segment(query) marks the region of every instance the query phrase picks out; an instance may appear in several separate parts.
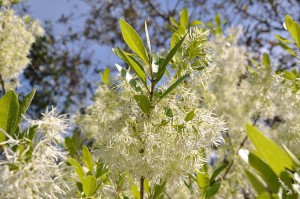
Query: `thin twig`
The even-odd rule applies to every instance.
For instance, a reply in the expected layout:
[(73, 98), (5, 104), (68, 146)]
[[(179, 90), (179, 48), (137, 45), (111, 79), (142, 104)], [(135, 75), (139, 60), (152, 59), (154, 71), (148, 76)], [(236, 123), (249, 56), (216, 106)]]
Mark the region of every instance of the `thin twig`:
[(142, 176), (140, 179), (140, 199), (144, 199), (144, 182), (145, 178)]
[(1, 75), (0, 76), (0, 81), (3, 93), (4, 95), (6, 93), (5, 88), (4, 81)]

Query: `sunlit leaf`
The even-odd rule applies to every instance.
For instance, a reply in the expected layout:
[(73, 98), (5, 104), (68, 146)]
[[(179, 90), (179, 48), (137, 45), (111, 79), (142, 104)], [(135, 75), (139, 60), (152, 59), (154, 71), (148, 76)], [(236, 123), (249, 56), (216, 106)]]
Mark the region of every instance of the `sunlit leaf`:
[(126, 43), (131, 49), (134, 52), (146, 63), (148, 63), (148, 55), (146, 51), (145, 47), (139, 35), (138, 34), (125, 20), (121, 19), (119, 20), (123, 38)]

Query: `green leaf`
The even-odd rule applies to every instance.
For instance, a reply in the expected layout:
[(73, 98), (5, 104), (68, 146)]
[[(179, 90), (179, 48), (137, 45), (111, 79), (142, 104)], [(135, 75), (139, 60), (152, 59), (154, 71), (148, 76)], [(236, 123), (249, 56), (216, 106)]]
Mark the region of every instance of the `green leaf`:
[(83, 161), (88, 169), (89, 169), (90, 172), (93, 173), (93, 169), (94, 163), (91, 155), (88, 148), (85, 146), (83, 146), (82, 157), (83, 155)]
[(187, 122), (192, 120), (195, 116), (195, 114), (194, 110), (193, 110), (189, 112), (186, 116), (184, 120)]
[(129, 56), (120, 49), (118, 48), (120, 53), (125, 59), (125, 60), (137, 75), (143, 83), (145, 86), (146, 84), (146, 75), (144, 70), (140, 64), (138, 64), (138, 62), (133, 58)]
[(154, 188), (153, 189), (153, 193), (151, 197), (149, 198), (152, 199), (162, 199), (164, 194), (166, 183), (166, 181), (163, 182), (159, 184), (155, 184)]
[(250, 152), (248, 156), (248, 162), (251, 167), (257, 171), (257, 172), (264, 180), (268, 185), (269, 187), (273, 192), (274, 193), (278, 193), (279, 188), (280, 186), (279, 179), (275, 172), (272, 169), (272, 168), (256, 155), (252, 152)]
[(110, 69), (109, 68), (105, 68), (103, 72), (100, 73), (100, 76), (102, 81), (104, 85), (108, 86), (109, 85), (110, 75)]
[[(1, 106), (0, 113), (0, 129), (1, 129), (7, 133), (10, 134), (12, 134), (16, 124), (18, 116), (19, 110), (19, 106), (18, 98), (15, 92), (11, 90), (10, 89), (0, 100), (0, 108)], [(6, 137), (4, 133), (0, 131), (0, 142), (1, 142), (5, 141)]]
[(269, 68), (270, 66), (270, 59), (268, 54), (264, 53), (263, 55), (262, 64), (267, 67)]
[(299, 49), (300, 47), (300, 29), (299, 24), (298, 24), (294, 21), (293, 20), (289, 15), (286, 15), (285, 20), (285, 22), (287, 29), (294, 40), (296, 44), (298, 47)]
[(82, 181), (83, 189), (85, 196), (88, 197), (93, 195), (97, 189), (97, 181), (95, 177), (90, 175), (88, 176)]
[(167, 95), (172, 91), (181, 83), (190, 75), (188, 74), (185, 75), (180, 78), (174, 83), (163, 93), (158, 102), (159, 102)]
[(278, 198), (274, 196), (273, 198), (268, 192), (262, 192), (264, 193), (260, 193), (256, 198), (257, 199), (276, 199)]
[(170, 20), (171, 24), (177, 28), (179, 27), (179, 25), (176, 20), (172, 17), (170, 17)]
[(284, 43), (291, 43), (291, 41), (290, 40), (280, 36), (281, 35), (275, 35), (275, 38)]
[(150, 39), (148, 29), (146, 19), (145, 22), (145, 30), (147, 43), (149, 51), (149, 54), (152, 54)]
[(140, 199), (140, 195), (138, 187), (136, 185), (132, 185), (131, 187), (132, 195), (133, 195), (135, 199)]
[(230, 164), (227, 162), (225, 163), (220, 166), (215, 170), (214, 171), (212, 175), (211, 176), (210, 180), (210, 184), (214, 181), (217, 176), (226, 168), (228, 168), (226, 167)]
[(78, 176), (81, 182), (85, 181), (84, 180), (84, 178), (85, 174), (83, 169), (81, 165), (73, 158), (69, 158), (68, 161), (74, 168), (76, 173), (77, 173)]
[(281, 47), (292, 55), (296, 57), (297, 57), (296, 53), (288, 46), (285, 44), (280, 42), (280, 43), (277, 44), (281, 46)]
[(179, 41), (172, 49), (168, 54), (164, 60), (159, 66), (158, 72), (157, 76), (156, 81), (157, 82), (162, 78), (166, 70), (166, 68), (169, 63), (172, 59), (173, 57), (179, 49), (183, 43), (186, 36), (185, 34), (184, 37), (179, 40)]
[(206, 195), (206, 191), (207, 189), (210, 185), (209, 180), (209, 176), (206, 169), (206, 163), (201, 169), (198, 173), (197, 171), (197, 183), (201, 193), (203, 194), (201, 195)]
[(36, 92), (36, 88), (35, 88), (27, 95), (26, 95), (20, 105), (20, 109), (19, 110), (17, 119), (13, 131), (15, 131), (18, 126), (19, 126), (22, 121), (22, 117), (24, 116), (27, 111), (29, 107)]
[(207, 188), (205, 196), (205, 198), (210, 198), (216, 194), (219, 190), (221, 185), (221, 182), (217, 182), (211, 185), (211, 186)]
[(134, 99), (135, 99), (138, 105), (144, 113), (148, 115), (150, 112), (151, 108), (151, 104), (147, 96), (143, 95), (134, 95)]
[(285, 78), (289, 80), (293, 80), (292, 81), (296, 80), (296, 75), (293, 73), (289, 71), (285, 70), (284, 73)]
[(293, 161), (287, 153), (278, 145), (273, 141), (267, 138), (259, 131), (253, 126), (249, 124), (246, 124), (246, 131), (250, 140), (257, 150), (259, 155), (263, 160), (267, 162), (277, 175), (278, 175), (287, 168), (291, 170), (293, 170), (294, 165)]
[(191, 28), (193, 26), (202, 25), (203, 23), (203, 22), (199, 20), (195, 20), (190, 23)]
[(171, 109), (172, 108), (167, 107), (164, 107), (165, 112), (166, 116), (172, 118), (173, 117), (173, 113)]
[(148, 63), (148, 55), (146, 51), (145, 47), (139, 35), (138, 34), (125, 20), (121, 19), (120, 20), (120, 25), (123, 38), (126, 43), (131, 49), (134, 52), (146, 63)]
[(254, 189), (257, 193), (258, 195), (264, 192), (268, 192), (268, 190), (266, 188), (258, 178), (253, 174), (249, 171), (245, 169), (244, 171), (246, 175), (246, 176)]
[(189, 9), (185, 8), (180, 12), (180, 26), (184, 28), (185, 29), (187, 28), (189, 20), (188, 10)]
[(117, 64), (115, 64), (115, 65), (121, 76), (124, 80), (126, 80), (136, 92), (142, 92), (142, 90), (140, 86), (138, 85), (137, 81), (133, 79), (133, 78), (124, 68)]

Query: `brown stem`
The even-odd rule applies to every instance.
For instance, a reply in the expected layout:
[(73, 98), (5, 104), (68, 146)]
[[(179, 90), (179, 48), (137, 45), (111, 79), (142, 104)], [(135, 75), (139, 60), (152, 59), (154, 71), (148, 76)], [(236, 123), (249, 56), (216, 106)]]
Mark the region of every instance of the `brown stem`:
[(0, 74), (0, 79), (1, 87), (4, 95), (6, 93), (5, 88), (4, 81), (1, 75)]
[(144, 199), (144, 182), (145, 178), (142, 176), (140, 179), (140, 199)]

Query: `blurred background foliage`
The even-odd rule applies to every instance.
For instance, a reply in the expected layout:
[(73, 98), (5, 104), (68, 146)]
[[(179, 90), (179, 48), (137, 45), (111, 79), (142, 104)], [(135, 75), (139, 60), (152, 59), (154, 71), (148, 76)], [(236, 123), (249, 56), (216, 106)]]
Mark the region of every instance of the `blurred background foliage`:
[[(123, 18), (139, 32), (144, 32), (144, 20), (147, 20), (149, 30), (151, 37), (152, 48), (157, 51), (162, 48), (168, 48), (171, 32), (168, 30), (171, 18), (178, 20), (178, 13), (184, 8), (188, 8), (191, 20), (199, 20), (214, 33), (215, 16), (219, 13), (222, 20), (220, 26), (225, 30), (230, 27), (243, 26), (243, 33), (239, 43), (246, 46), (249, 52), (253, 53), (254, 58), (258, 60), (263, 52), (270, 54), (276, 70), (290, 69), (296, 66), (296, 59), (291, 59), (291, 55), (282, 49), (273, 35), (278, 34), (284, 37), (288, 33), (283, 27), (284, 16), (289, 13), (295, 21), (300, 21), (300, 0), (246, 0), (242, 1), (230, 0), (214, 0), (210, 1), (200, 0), (168, 0), (164, 1), (152, 0), (79, 0), (78, 3), (84, 3), (87, 7), (87, 11), (81, 11), (79, 7), (63, 14), (58, 20), (43, 22), (47, 34), (38, 40), (33, 46), (30, 57), (32, 62), (25, 70), (20, 83), (27, 82), (20, 91), (22, 96), (37, 85), (37, 92), (28, 115), (36, 117), (36, 113), (42, 112), (48, 106), (58, 104), (59, 111), (63, 113), (67, 112), (72, 113), (84, 108), (91, 103), (91, 99), (96, 91), (97, 85), (100, 81), (99, 73), (106, 67), (113, 67), (115, 60), (107, 60), (95, 55), (93, 49), (103, 46), (113, 47), (118, 46), (125, 47), (120, 30), (117, 25), (119, 18)], [(20, 12), (30, 14), (30, 7), (24, 3), (17, 6)], [(56, 34), (55, 28), (58, 24), (65, 27), (65, 34)], [(75, 23), (83, 20), (83, 25), (78, 27)]]

